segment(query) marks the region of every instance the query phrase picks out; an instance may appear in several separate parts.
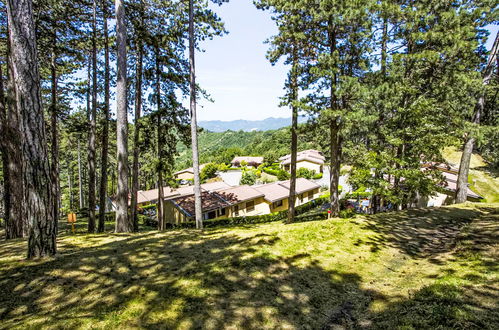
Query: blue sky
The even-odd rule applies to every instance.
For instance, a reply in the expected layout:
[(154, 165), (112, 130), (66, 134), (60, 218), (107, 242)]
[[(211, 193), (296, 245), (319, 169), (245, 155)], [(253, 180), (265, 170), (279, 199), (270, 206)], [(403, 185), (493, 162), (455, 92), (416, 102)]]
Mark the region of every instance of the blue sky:
[(233, 0), (223, 6), (212, 6), (225, 23), (229, 34), (205, 42), (200, 45), (206, 52), (196, 54), (196, 72), (197, 80), (201, 87), (207, 90), (215, 101), (214, 103), (203, 100), (199, 102), (198, 109), (199, 120), (232, 120), (239, 119), (256, 120), (271, 117), (290, 117), (289, 110), (285, 108), (278, 108), (279, 97), (283, 95), (283, 86), (286, 76), (287, 69), (281, 63), (273, 67), (265, 57), (268, 47), (264, 42), (268, 38), (276, 33), (277, 29), (268, 12), (257, 10), (251, 0)]
[[(290, 117), (289, 108), (279, 107), (279, 97), (283, 95), (283, 85), (286, 77), (287, 69), (281, 62), (273, 67), (265, 57), (269, 45), (263, 42), (278, 31), (275, 24), (271, 19), (269, 12), (257, 10), (251, 0), (233, 0), (221, 6), (212, 6), (225, 23), (230, 34), (203, 42), (201, 46), (206, 52), (197, 54), (196, 61), (197, 80), (201, 87), (208, 91), (215, 103), (201, 100), (198, 105), (198, 120), (222, 120), (226, 121), (239, 119), (254, 120), (264, 119), (270, 117)], [(486, 47), (491, 48), (498, 26), (492, 26), (488, 29), (492, 32)]]

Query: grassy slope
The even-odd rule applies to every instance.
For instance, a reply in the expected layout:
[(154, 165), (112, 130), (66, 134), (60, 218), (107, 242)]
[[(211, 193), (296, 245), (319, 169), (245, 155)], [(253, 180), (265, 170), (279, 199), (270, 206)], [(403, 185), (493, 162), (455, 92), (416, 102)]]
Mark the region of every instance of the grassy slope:
[[(483, 158), (476, 154), (473, 153), (470, 164), (470, 181), (471, 189), (484, 197), (487, 202), (492, 203), (499, 203), (499, 173), (487, 167), (487, 165), (483, 159)], [(461, 156), (462, 153), (454, 148), (445, 148), (443, 152), (444, 158), (449, 162), (457, 167), (459, 167)]]
[(0, 328), (52, 327), (83, 328), (255, 328), (319, 328), (341, 324), (355, 327), (394, 328), (437, 328), (493, 328), (499, 324), (497, 248), (499, 205), (466, 205), (430, 210), (416, 210), (348, 220), (336, 219), (287, 225), (276, 223), (247, 227), (208, 230), (202, 233), (194, 231), (153, 232), (125, 235), (94, 235), (60, 236), (58, 258), (33, 261), (22, 260), (26, 243), (18, 240), (0, 243)]

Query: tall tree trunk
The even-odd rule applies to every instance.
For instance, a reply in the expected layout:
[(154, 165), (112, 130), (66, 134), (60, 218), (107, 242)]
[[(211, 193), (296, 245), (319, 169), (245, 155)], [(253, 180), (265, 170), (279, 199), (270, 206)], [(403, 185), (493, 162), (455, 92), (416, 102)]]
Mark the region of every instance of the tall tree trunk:
[[(24, 199), (24, 186), (20, 183), (23, 179), (23, 168), (21, 144), (20, 127), (20, 118), (16, 106), (15, 89), (13, 71), (13, 65), (11, 57), (10, 37), (7, 40), (7, 97), (4, 97), (5, 115), (6, 120), (3, 123), (4, 137), (9, 137), (2, 139), (4, 150), (2, 154), (5, 158), (4, 169), (4, 178), (5, 182), (8, 186), (5, 191), (6, 215), (6, 239), (18, 238), (27, 236), (27, 224)], [(10, 35), (10, 31), (7, 30)]]
[(78, 174), (79, 194), (79, 206), (80, 210), (84, 208), (85, 203), (84, 202), (83, 182), (83, 176), (81, 160), (81, 156), (80, 139), (78, 139), (77, 146), (77, 150), (78, 154), (77, 158), (78, 162)]
[(330, 155), (331, 159), (330, 172), (330, 192), (331, 214), (333, 217), (339, 216), (339, 184), (341, 152), (341, 147), (340, 128), (335, 118), (330, 122)]
[(126, 47), (127, 41), (126, 37), (125, 10), (122, 0), (115, 0), (116, 22), (117, 63), (117, 147), (118, 169), (118, 184), (116, 204), (117, 204), (116, 219), (116, 232), (128, 232), (132, 231), (132, 226), (129, 220), (128, 213), (128, 148), (127, 144), (128, 136), (127, 103), (127, 72)]
[[(472, 133), (467, 133), (466, 140), (464, 146), (459, 169), (455, 199), (455, 203), (464, 203), (467, 199), (468, 179), (470, 163), (471, 158), (475, 143), (475, 138)], [(485, 108), (486, 86), (489, 84), (492, 77), (499, 49), (499, 32), (497, 32), (493, 46), (491, 50), (483, 76), (483, 90), (478, 100), (473, 120), (473, 124), (478, 125), (480, 124), (481, 116)]]
[(191, 124), (192, 152), (193, 163), (194, 181), (195, 209), (196, 229), (203, 229), (202, 209), (201, 191), (199, 173), (199, 155), (198, 148), (197, 125), (196, 102), (196, 93), (195, 70), (195, 46), (194, 23), (193, 0), (189, 0), (189, 51), (190, 73), (190, 102)]
[(9, 222), (10, 208), (10, 186), (8, 168), (8, 154), (5, 145), (7, 137), (6, 133), (7, 127), (7, 109), (5, 97), (4, 84), (4, 80), (2, 66), (0, 65), (0, 128), (0, 144), (2, 156), (2, 164), (4, 184), (3, 198), (4, 216), (4, 220), (7, 224)]
[(97, 40), (96, 13), (97, 9), (96, 0), (93, 0), (92, 38), (92, 104), (89, 123), (88, 168), (89, 175), (88, 188), (88, 201), (89, 207), (88, 230), (89, 234), (95, 232), (95, 227), (96, 221), (95, 217), (96, 201), (96, 165), (95, 167), (96, 159), (96, 121), (97, 99)]
[(163, 191), (163, 176), (162, 143), (162, 138), (161, 121), (162, 115), (161, 102), (160, 67), (159, 50), (160, 49), (156, 48), (156, 61), (155, 65), (156, 85), (156, 94), (157, 116), (157, 155), (158, 159), (157, 174), (158, 199), (157, 206), (158, 230), (166, 230), (165, 225), (163, 213), (163, 200), (164, 196)]
[[(341, 163), (341, 145), (339, 117), (338, 115), (334, 114), (330, 122), (330, 190), (331, 215), (335, 217), (339, 215), (340, 208), (339, 205), (339, 179)], [(335, 91), (337, 83), (337, 74), (335, 73), (331, 76), (330, 104), (330, 108), (333, 113), (337, 111), (337, 99)], [(330, 47), (330, 55), (333, 56), (336, 51), (336, 32), (334, 27), (330, 21), (331, 29), (329, 37)]]
[[(140, 128), (140, 123), (142, 104), (142, 82), (143, 60), (143, 48), (141, 36), (138, 36), (137, 41), (137, 55), (135, 89), (135, 124), (133, 142), (134, 143), (133, 150), (132, 180), (131, 207), (131, 214), (133, 229), (136, 233), (139, 230), (137, 208), (137, 196), (139, 188), (139, 160), (140, 152), (139, 148)], [(141, 11), (141, 24), (143, 27), (142, 13)]]
[[(388, 20), (385, 13), (382, 13), (383, 18), (382, 29), (381, 52), (381, 78), (384, 82), (386, 77), (387, 57), (388, 31)], [(377, 157), (380, 157), (380, 153), (379, 148), (384, 148), (384, 138), (381, 132), (380, 127), (384, 121), (384, 109), (380, 108), (380, 112), (378, 121), (377, 126), (375, 129), (377, 137), (378, 146), (374, 147), (377, 151)], [(379, 193), (377, 193), (372, 195), (372, 209), (374, 214), (378, 213), (380, 209), (381, 203), (381, 197)], [(383, 180), (383, 174), (378, 167), (375, 171), (375, 178), (376, 182)]]
[(109, 136), (109, 124), (110, 92), (110, 74), (109, 51), (109, 40), (107, 18), (108, 15), (107, 10), (107, 4), (106, 0), (102, 0), (103, 20), (103, 24), (105, 59), (104, 88), (105, 95), (104, 96), (104, 116), (102, 126), (103, 126), (102, 139), (101, 166), (101, 175), (99, 195), (99, 218), (97, 231), (100, 233), (104, 231), (107, 194), (108, 176), (107, 168), (108, 164)]
[(22, 159), (24, 164), (22, 184), (25, 188), (25, 201), (29, 230), (28, 249), (27, 258), (55, 255), (56, 251), (57, 221), (54, 212), (54, 200), (50, 170), (46, 141), (44, 114), (42, 107), (35, 31), (31, 0), (8, 0), (7, 7), (11, 49), (10, 55), (12, 64), (17, 110), (20, 115), (20, 124), (22, 139)]
[(0, 110), (1, 128), (0, 141), (2, 157), (2, 161), (3, 177), (4, 181), (3, 184), (4, 188), (3, 195), (4, 219), (6, 226), (6, 239), (11, 238), (10, 231), (8, 228), (12, 228), (11, 221), (10, 211), (11, 207), (10, 186), (11, 185), (9, 171), (9, 154), (7, 144), (7, 136), (8, 129), (7, 116), (7, 106), (5, 97), (4, 84), (4, 80), (2, 67), (0, 64)]
[[(291, 141), (291, 159), (290, 170), (291, 174), (290, 179), (288, 219), (288, 223), (294, 222), (295, 214), (296, 188), (296, 174), (297, 170), (296, 166), (297, 156), (297, 141), (298, 119), (298, 110), (296, 104), (291, 104), (292, 112)], [(296, 43), (293, 47), (293, 66), (290, 73), (290, 94), (292, 103), (298, 101), (298, 62), (296, 47)]]
[(57, 117), (58, 113), (57, 104), (57, 79), (58, 81), (57, 72), (57, 51), (56, 47), (57, 43), (57, 30), (55, 26), (53, 26), (51, 64), (51, 103), (50, 107), (51, 123), (51, 169), (54, 199), (54, 213), (57, 219), (59, 218), (59, 199), (60, 195), (59, 172), (59, 153), (58, 130), (58, 122)]

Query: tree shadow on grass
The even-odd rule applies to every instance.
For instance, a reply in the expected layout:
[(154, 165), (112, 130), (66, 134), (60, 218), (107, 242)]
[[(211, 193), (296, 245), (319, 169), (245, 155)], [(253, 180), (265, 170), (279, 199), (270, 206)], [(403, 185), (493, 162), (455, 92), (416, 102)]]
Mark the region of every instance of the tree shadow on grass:
[(402, 302), (392, 303), (382, 312), (370, 316), (370, 323), (372, 328), (383, 329), (391, 328), (395, 325), (400, 328), (417, 329), (495, 329), (499, 328), (499, 286), (497, 276), (499, 272), (499, 251), (498, 247), (499, 227), (499, 208), (485, 207), (478, 207), (481, 216), (461, 232), (455, 239), (456, 247), (452, 252), (441, 272), (435, 276), (436, 282), (417, 291), (408, 299)]
[[(374, 248), (395, 247), (415, 258), (433, 258), (442, 253), (451, 252), (451, 262), (476, 264), (475, 272), (456, 274), (456, 267), (444, 268), (438, 279), (452, 277), (472, 284), (460, 285), (439, 281), (395, 303), (378, 292), (364, 289), (362, 279), (358, 274), (322, 268), (308, 253), (283, 258), (267, 251), (274, 249), (279, 237), (274, 234), (257, 233), (247, 238), (220, 231), (174, 231), (166, 233), (148, 232), (126, 235), (99, 235), (79, 237), (91, 240), (91, 247), (82, 248), (63, 238), (59, 255), (53, 259), (0, 263), (0, 329), (36, 327), (69, 328), (87, 327), (98, 328), (240, 328), (248, 329), (279, 328), (329, 329), (334, 328), (393, 328), (399, 326), (418, 328), (493, 328), (497, 323), (497, 302), (499, 298), (497, 284), (484, 275), (497, 270), (497, 255), (491, 255), (489, 246), (497, 242), (497, 208), (470, 210), (419, 210), (369, 217), (362, 224), (378, 233), (368, 243)], [(0, 255), (18, 253), (19, 246), (12, 242), (0, 242)], [(373, 299), (386, 302), (386, 310), (373, 313), (370, 308)], [(458, 233), (473, 219), (476, 229), (462, 235)], [(439, 237), (443, 242), (434, 242), (433, 237)]]
[[(362, 315), (375, 293), (360, 289), (360, 277), (356, 274), (325, 270), (306, 254), (285, 258), (268, 255), (260, 247), (272, 247), (279, 238), (272, 235), (260, 234), (246, 238), (230, 235), (218, 236), (209, 232), (177, 231), (168, 235), (149, 233), (119, 236), (120, 240), (79, 250), (76, 246), (65, 246), (57, 258), (21, 263), (2, 271), (0, 278), (2, 293), (0, 297), (0, 328), (44, 326), (73, 328), (82, 326), (105, 327), (174, 328), (210, 328), (217, 329), (229, 327), (250, 328), (280, 327), (303, 328), (319, 328), (326, 324), (353, 322), (357, 315)], [(334, 311), (348, 302), (352, 306), (348, 317), (334, 318)], [(8, 247), (1, 242), (0, 251)]]
[(370, 237), (366, 242), (357, 242), (357, 244), (366, 244), (371, 245), (371, 251), (375, 252), (384, 247), (393, 247), (399, 249), (411, 257), (416, 258), (429, 258), (438, 264), (439, 261), (435, 258), (442, 254), (450, 251), (455, 247), (456, 239), (462, 228), (488, 211), (480, 209), (461, 209), (449, 207), (436, 208), (415, 209), (399, 212), (393, 212), (367, 216), (365, 221), (360, 225), (365, 228), (373, 231), (378, 234)]

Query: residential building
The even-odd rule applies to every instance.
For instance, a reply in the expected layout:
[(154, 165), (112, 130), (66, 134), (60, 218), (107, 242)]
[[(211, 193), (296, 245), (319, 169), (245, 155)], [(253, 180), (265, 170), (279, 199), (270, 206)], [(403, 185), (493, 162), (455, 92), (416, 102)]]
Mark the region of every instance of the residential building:
[[(457, 187), (458, 170), (457, 168), (447, 164), (435, 163), (431, 163), (423, 165), (422, 170), (433, 169), (439, 170), (444, 178), (443, 182), (440, 184), (442, 191), (428, 197), (419, 198), (416, 203), (418, 207), (440, 207), (440, 206), (453, 204)], [(483, 197), (474, 192), (467, 186), (467, 201), (477, 202), (484, 198)]]
[[(242, 216), (250, 216), (266, 214), (267, 208), (263, 198), (264, 194), (249, 186), (240, 186), (216, 191), (202, 191), (202, 198), (203, 220), (219, 218), (224, 218)], [(169, 223), (179, 223), (183, 222), (194, 221), (195, 217), (195, 205), (194, 194), (164, 200), (165, 221)]]
[[(311, 149), (309, 150), (305, 150), (297, 153), (297, 158), (296, 165), (297, 169), (302, 168), (306, 168), (314, 171), (317, 173), (323, 173), (324, 169), (325, 158), (323, 154), (317, 150)], [(282, 162), (280, 164), (281, 168), (289, 172), (290, 172), (291, 162), (291, 155), (289, 154), (278, 159)]]
[[(193, 180), (194, 178), (194, 172), (193, 167), (191, 167), (174, 173), (174, 176), (176, 180)], [(199, 167), (200, 172), (207, 164), (201, 164)]]
[[(289, 180), (286, 181), (276, 182), (253, 187), (257, 190), (264, 194), (264, 198), (268, 208), (266, 213), (272, 213), (286, 210), (290, 207), (288, 202), (290, 182)], [(297, 178), (295, 192), (296, 190), (296, 195), (295, 206), (298, 206), (315, 199), (320, 196), (320, 185), (310, 180), (302, 178)]]
[[(288, 209), (289, 187), (289, 180), (258, 186), (241, 186), (209, 191), (203, 190), (202, 197), (203, 219), (212, 219), (243, 216), (264, 215)], [(194, 221), (195, 216), (194, 203), (194, 195), (192, 194), (170, 198), (165, 198), (164, 204), (165, 216), (165, 221), (169, 223), (179, 223), (183, 222)], [(296, 207), (319, 197), (320, 186), (314, 182), (303, 178), (298, 178), (296, 184)]]

